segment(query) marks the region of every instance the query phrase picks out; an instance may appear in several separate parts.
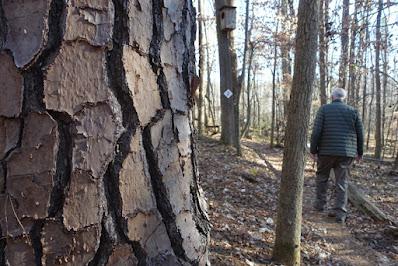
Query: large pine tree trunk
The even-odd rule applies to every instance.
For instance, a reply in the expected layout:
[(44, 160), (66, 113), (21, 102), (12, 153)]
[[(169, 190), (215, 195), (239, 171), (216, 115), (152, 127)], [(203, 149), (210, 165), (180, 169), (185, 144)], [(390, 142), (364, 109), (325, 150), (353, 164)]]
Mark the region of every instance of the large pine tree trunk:
[(281, 183), (279, 194), (279, 200), (275, 244), (273, 254), (275, 260), (287, 265), (300, 265), (300, 246), (301, 230), (302, 208), (302, 199), (304, 175), (305, 157), (305, 146), (310, 116), (311, 100), (316, 64), (316, 58), (317, 48), (319, 0), (300, 0), (299, 5), (297, 30), (296, 41), (296, 51), (294, 72), (287, 124)]
[(191, 1), (160, 2), (147, 0), (75, 1), (26, 0), (22, 1), (3, 1), (0, 21), (6, 21), (6, 31), (0, 30), (0, 39), (6, 39), (0, 55), (0, 157), (2, 168), (0, 195), (0, 265), (167, 265), (206, 264), (209, 225), (199, 187), (189, 114), (189, 82), (194, 70), (194, 12)]

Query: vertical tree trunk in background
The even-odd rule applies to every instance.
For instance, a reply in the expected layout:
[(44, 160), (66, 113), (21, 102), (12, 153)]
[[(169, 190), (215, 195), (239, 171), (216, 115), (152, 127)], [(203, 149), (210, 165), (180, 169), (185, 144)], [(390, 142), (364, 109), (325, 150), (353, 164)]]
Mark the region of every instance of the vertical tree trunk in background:
[[(396, 112), (398, 105), (398, 101), (393, 105), (395, 106), (392, 106), (390, 119), (388, 119), (387, 128), (387, 132), (385, 137), (386, 141), (389, 139), (390, 135), (391, 127), (393, 123), (394, 115), (395, 111)], [(386, 152), (386, 149), (383, 149), (382, 158), (383, 160)], [(393, 155), (391, 156), (394, 156), (394, 152)]]
[(358, 22), (357, 21), (357, 14), (358, 10), (359, 2), (358, 0), (355, 0), (354, 7), (354, 11), (353, 16), (351, 22), (351, 35), (350, 48), (349, 69), (349, 73), (348, 96), (348, 103), (356, 107), (357, 107), (358, 102), (357, 104), (356, 99), (357, 99), (356, 92), (357, 60), (358, 55), (357, 53), (356, 44), (357, 26)]
[(350, 19), (349, 10), (349, 0), (343, 0), (342, 15), (342, 19), (341, 40), (341, 53), (340, 57), (339, 74), (339, 87), (343, 88), (345, 89), (347, 84), (346, 83), (346, 70), (348, 63), (349, 38)]
[(215, 112), (214, 101), (213, 97), (214, 93), (212, 86), (211, 79), (212, 65), (210, 62), (210, 57), (209, 42), (207, 32), (207, 27), (206, 22), (207, 21), (203, 20), (203, 27), (206, 44), (206, 64), (207, 62), (206, 71), (207, 75), (206, 90), (206, 97), (208, 105), (209, 112), (212, 119), (212, 125), (214, 126), (216, 122), (215, 119)]
[(375, 83), (376, 89), (376, 114), (375, 137), (376, 144), (375, 149), (375, 158), (379, 159), (381, 158), (382, 144), (382, 124), (381, 95), (381, 88), (380, 65), (380, 61), (381, 39), (381, 32), (380, 28), (382, 11), (383, 5), (383, 0), (378, 0), (378, 9), (376, 21), (376, 36), (375, 59), (375, 77), (376, 85)]
[(273, 252), (273, 256), (276, 261), (288, 265), (300, 265), (300, 246), (301, 230), (302, 208), (302, 199), (304, 174), (306, 142), (310, 116), (311, 101), (316, 64), (318, 26), (319, 0), (300, 0), (299, 4), (298, 17), (296, 40), (296, 51), (294, 72), (287, 124), (280, 190), (279, 198), (275, 245)]
[(370, 1), (371, 0), (366, 0), (364, 3), (364, 14), (365, 18), (363, 22), (362, 27), (363, 27), (362, 32), (364, 31), (365, 36), (365, 40), (363, 44), (362, 50), (363, 62), (364, 62), (363, 67), (363, 84), (362, 115), (362, 120), (364, 124), (365, 125), (366, 125), (367, 113), (367, 83), (368, 77), (370, 72), (368, 71), (367, 66), (367, 53), (370, 41), (369, 26)]
[(271, 113), (272, 111), (271, 118), (271, 129), (270, 144), (271, 148), (274, 147), (275, 132), (276, 122), (276, 76), (277, 56), (277, 42), (276, 38), (278, 34), (278, 29), (279, 25), (278, 21), (276, 27), (276, 31), (274, 34), (275, 38), (274, 39), (274, 56), (273, 60), (272, 79), (272, 108)]
[(252, 91), (251, 84), (251, 79), (252, 65), (254, 54), (254, 47), (251, 47), (249, 53), (249, 58), (247, 70), (248, 71), (247, 80), (246, 92), (247, 100), (247, 107), (246, 118), (246, 122), (243, 128), (241, 135), (241, 137), (246, 136), (247, 136), (249, 128), (250, 128), (251, 114), (251, 109), (252, 105), (251, 98), (251, 89)]
[(257, 105), (257, 128), (259, 129), (259, 133), (260, 137), (262, 135), (261, 120), (261, 105), (260, 98), (258, 94), (259, 94), (259, 90), (257, 89), (256, 88), (255, 97), (256, 95)]
[(326, 71), (327, 63), (327, 40), (325, 22), (325, 13), (328, 11), (323, 7), (326, 6), (325, 2), (330, 0), (320, 0), (319, 7), (319, 25), (320, 23), (319, 32), (319, 59), (320, 91), (320, 97), (321, 105), (323, 105), (327, 103), (326, 83), (326, 77), (327, 69)]
[(198, 129), (198, 133), (201, 135), (203, 132), (203, 119), (204, 115), (203, 110), (204, 103), (203, 101), (204, 87), (205, 65), (205, 53), (203, 29), (203, 15), (202, 0), (198, 0), (198, 24), (199, 32), (198, 30), (199, 36), (199, 77), (200, 81), (199, 88), (199, 95), (197, 104), (198, 108), (198, 115), (197, 113), (198, 123), (197, 125)]
[(368, 151), (369, 147), (370, 136), (372, 121), (372, 107), (374, 102), (375, 86), (375, 74), (372, 67), (370, 71), (371, 75), (372, 73), (371, 85), (372, 83), (371, 98), (369, 105), (368, 119), (367, 132), (366, 148)]
[(326, 59), (325, 64), (326, 62), (325, 71), (325, 79), (325, 84), (327, 95), (329, 94), (330, 86), (329, 87), (330, 81), (330, 69), (333, 68), (329, 66), (329, 60), (328, 62), (329, 52), (329, 41), (331, 33), (331, 28), (329, 18), (329, 9), (330, 1), (332, 0), (324, 0), (324, 11), (323, 9), (324, 15), (324, 21), (326, 38), (325, 43), (325, 51), (326, 55), (325, 57)]
[(145, 0), (118, 1), (73, 1), (28, 0), (1, 2), (8, 33), (3, 49), (8, 49), (11, 53), (0, 51), (0, 75), (2, 79), (0, 106), (0, 160), (5, 174), (0, 192), (0, 265), (118, 265), (124, 263), (131, 265), (206, 265), (209, 226), (198, 183), (198, 176), (192, 140), (192, 128), (189, 116), (190, 80), (195, 68), (194, 61), (195, 16), (191, 1), (175, 1), (171, 4)]
[[(239, 155), (240, 153), (240, 142), (239, 109), (240, 89), (237, 77), (237, 57), (234, 45), (234, 30), (221, 30), (221, 14), (220, 10), (223, 6), (225, 0), (215, 0), (217, 28), (220, 74), (220, 86), (221, 108), (221, 142), (227, 145), (232, 145), (236, 147)], [(223, 94), (229, 89), (233, 94), (232, 96), (228, 98)]]
[(291, 51), (290, 34), (291, 28), (290, 26), (292, 17), (288, 15), (288, 0), (281, 0), (281, 13), (283, 21), (281, 27), (282, 25), (281, 34), (282, 39), (281, 42), (281, 49), (282, 71), (283, 107), (285, 121), (287, 119), (288, 109), (288, 105), (290, 93), (291, 81), (291, 66), (290, 49)]
[(388, 24), (387, 17), (384, 17), (384, 35), (382, 39), (383, 41), (383, 46), (382, 44), (383, 50), (383, 83), (382, 92), (383, 90), (382, 99), (382, 121), (381, 119), (382, 127), (381, 135), (382, 139), (382, 150), (384, 150), (386, 144), (385, 141), (386, 141), (385, 136), (386, 114), (387, 102), (387, 91), (388, 79), (387, 75), (388, 67)]

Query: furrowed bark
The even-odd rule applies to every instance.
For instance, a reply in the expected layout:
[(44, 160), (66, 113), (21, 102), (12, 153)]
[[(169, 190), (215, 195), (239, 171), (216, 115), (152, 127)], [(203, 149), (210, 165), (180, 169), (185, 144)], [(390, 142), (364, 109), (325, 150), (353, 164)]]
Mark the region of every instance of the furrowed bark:
[[(126, 263), (130, 265), (203, 265), (207, 264), (208, 222), (200, 193), (189, 113), (192, 101), (189, 94), (190, 79), (194, 71), (194, 10), (191, 1), (168, 2), (140, 0), (86, 1), (65, 2), (54, 0), (27, 1), (23, 3), (3, 1), (0, 7), (0, 31), (0, 75), (7, 77), (0, 93), (6, 96), (0, 100), (0, 235), (0, 264), (23, 265), (115, 265)], [(172, 138), (167, 138), (158, 132), (159, 128), (165, 129)], [(36, 15), (32, 20), (29, 16), (33, 11)], [(155, 175), (152, 169), (160, 169)]]

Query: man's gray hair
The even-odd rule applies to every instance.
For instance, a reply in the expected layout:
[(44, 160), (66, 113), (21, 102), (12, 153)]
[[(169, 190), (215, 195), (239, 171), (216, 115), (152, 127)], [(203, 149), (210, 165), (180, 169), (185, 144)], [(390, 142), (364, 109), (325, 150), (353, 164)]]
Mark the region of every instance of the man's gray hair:
[(346, 98), (347, 94), (346, 90), (345, 90), (342, 88), (334, 88), (333, 92), (332, 93), (332, 97), (336, 99), (342, 99), (342, 100)]

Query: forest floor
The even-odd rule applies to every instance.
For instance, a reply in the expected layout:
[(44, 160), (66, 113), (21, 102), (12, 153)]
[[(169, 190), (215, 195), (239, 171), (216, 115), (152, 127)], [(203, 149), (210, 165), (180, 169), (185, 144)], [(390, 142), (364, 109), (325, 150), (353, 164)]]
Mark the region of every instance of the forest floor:
[[(275, 226), (278, 192), (283, 153), (283, 149), (270, 149), (269, 145), (260, 141), (246, 140), (242, 142), (243, 156), (237, 157), (234, 149), (222, 145), (214, 138), (203, 137), (198, 140), (199, 160), (201, 183), (209, 204), (209, 216), (212, 224), (210, 254), (212, 265), (274, 265), (271, 260)], [(345, 225), (337, 224), (324, 213), (315, 212), (312, 207), (315, 183), (315, 169), (312, 161), (306, 164), (304, 190), (302, 236), (302, 260), (304, 265), (398, 265), (398, 237), (391, 233), (391, 226), (387, 223), (376, 222), (349, 204), (349, 215)], [(392, 217), (398, 217), (398, 175), (390, 171), (392, 165), (364, 161), (353, 166), (351, 180), (367, 194), (377, 206)], [(331, 188), (329, 198), (333, 198)]]

